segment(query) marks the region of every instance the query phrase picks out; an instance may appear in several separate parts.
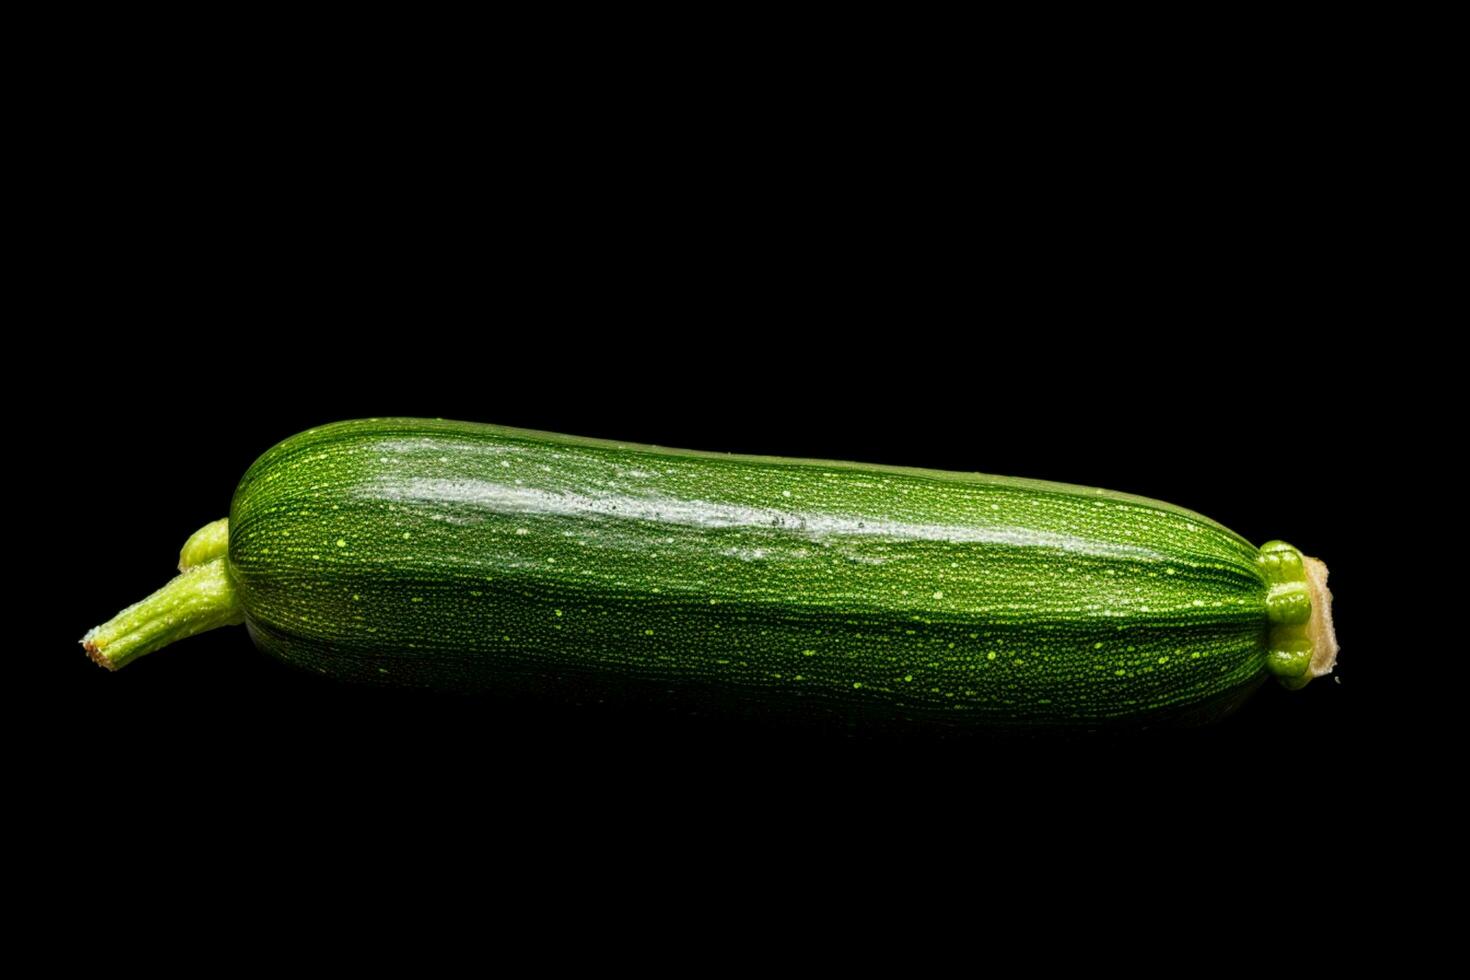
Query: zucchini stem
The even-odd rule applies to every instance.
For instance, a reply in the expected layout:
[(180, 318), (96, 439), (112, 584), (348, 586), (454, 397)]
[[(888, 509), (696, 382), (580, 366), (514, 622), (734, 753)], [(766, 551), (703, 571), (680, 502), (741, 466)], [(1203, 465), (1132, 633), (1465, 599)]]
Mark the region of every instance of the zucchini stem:
[(180, 552), (178, 570), (183, 572), (226, 554), (228, 545), (228, 518), (223, 518), (206, 525), (192, 535), (186, 542)]
[(1328, 572), (1324, 563), (1317, 559), (1304, 556), (1290, 544), (1277, 540), (1262, 545), (1259, 563), (1267, 588), (1266, 604), (1269, 629), (1268, 668), (1288, 689), (1297, 690), (1315, 678), (1331, 672), (1335, 664), (1338, 648), (1331, 616), (1331, 594), (1326, 585)]
[(90, 658), (101, 666), (115, 670), (140, 657), (181, 639), (218, 627), (243, 623), (244, 613), (228, 571), (226, 558), (222, 556), (187, 569), (150, 596), (120, 612), (109, 621), (91, 630), (80, 640)]

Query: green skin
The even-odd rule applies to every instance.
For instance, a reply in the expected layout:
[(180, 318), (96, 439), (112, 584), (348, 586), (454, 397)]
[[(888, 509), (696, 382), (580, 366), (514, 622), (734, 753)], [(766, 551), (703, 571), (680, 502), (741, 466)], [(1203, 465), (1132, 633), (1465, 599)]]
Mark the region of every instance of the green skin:
[(1218, 523), (1170, 504), (1102, 490), (1019, 479), (882, 466), (678, 451), (443, 420), (379, 419), (339, 423), (301, 433), (273, 447), (251, 467), (236, 490), (228, 523), (216, 522), (189, 539), (176, 581), (87, 635), (84, 643), (96, 661), (112, 668), (201, 630), (244, 620), (258, 645), (284, 660), (334, 677), (466, 690), (509, 685), (680, 698), (711, 705), (757, 705), (776, 713), (888, 718), (960, 726), (1069, 726), (1219, 716), (1273, 673), (1293, 687), (1308, 680), (1310, 602), (1299, 552), (1279, 541), (1259, 549)]

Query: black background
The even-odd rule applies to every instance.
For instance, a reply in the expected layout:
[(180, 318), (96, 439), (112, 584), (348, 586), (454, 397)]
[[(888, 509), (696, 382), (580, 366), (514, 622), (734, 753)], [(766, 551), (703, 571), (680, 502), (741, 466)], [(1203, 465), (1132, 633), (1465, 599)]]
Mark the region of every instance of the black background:
[[(1430, 958), (1462, 841), (1456, 617), (1435, 586), (1457, 581), (1460, 366), (1452, 289), (1459, 283), (1453, 33), (1392, 17), (1182, 16), (986, 12), (979, 24), (854, 11), (806, 24), (799, 11), (717, 13), (718, 26), (661, 12), (478, 11), (463, 20), (362, 10), (315, 24), (309, 11), (231, 10), (219, 19), (123, 9), (19, 17), (7, 131), (5, 358), (7, 535), (4, 793), (14, 941), (68, 967), (289, 966), (368, 959), (373, 967), (613, 965), (874, 967), (1127, 966), (1316, 969)], [(243, 469), (275, 440), (330, 419), (389, 414), (443, 416), (706, 449), (839, 457), (1040, 477), (1142, 493), (1202, 511), (1256, 541), (1281, 536), (1329, 563), (1342, 654), (1337, 675), (1293, 695), (1271, 686), (1219, 727), (1122, 739), (933, 741), (813, 735), (665, 713), (350, 688), (296, 673), (255, 652), (238, 628), (198, 637), (108, 675), (77, 646), (83, 632), (168, 579), (183, 537), (224, 512)]]
[[(101, 839), (135, 834), (176, 858), (185, 835), (337, 850), (344, 841), (450, 865), (461, 851), (506, 858), (550, 833), (564, 848), (654, 841), (663, 855), (753, 848), (823, 860), (968, 860), (1008, 839), (1033, 856), (1115, 841), (1115, 857), (1195, 853), (1229, 824), (1230, 854), (1323, 859), (1366, 833), (1350, 816), (1406, 778), (1396, 765), (1418, 723), (1397, 712), (1396, 625), (1385, 619), (1394, 470), (1403, 454), (1401, 412), (1432, 352), (1397, 330), (1410, 292), (1386, 260), (1373, 205), (1343, 206), (1364, 172), (1279, 149), (1293, 134), (1275, 132), (1271, 163), (1206, 126), (1065, 128), (991, 115), (982, 133), (894, 106), (881, 127), (871, 117), (717, 127), (687, 113), (610, 125), (500, 116), (490, 130), (378, 104), (397, 121), (321, 112), (178, 126), (133, 118), (98, 137), (121, 147), (103, 168), (57, 159), (68, 193), (36, 240), (49, 314), (33, 331), (39, 354), (10, 366), (40, 396), (30, 455), (47, 479), (24, 485), (48, 519), (24, 530), (57, 586), (38, 590), (32, 656), (43, 663), (48, 696), (26, 746), (62, 822)], [(640, 708), (545, 704), (351, 687), (296, 672), (255, 651), (240, 628), (199, 636), (110, 675), (87, 662), (76, 642), (85, 630), (168, 580), (184, 537), (225, 512), (238, 477), (272, 443), (316, 423), (370, 415), (442, 416), (705, 450), (839, 458), (1044, 478), (1158, 497), (1206, 513), (1256, 542), (1281, 537), (1329, 563), (1342, 656), (1338, 673), (1292, 695), (1269, 683), (1239, 715), (1216, 727), (1127, 738), (947, 741), (814, 733)], [(36, 706), (18, 686), (9, 692), (19, 714)]]

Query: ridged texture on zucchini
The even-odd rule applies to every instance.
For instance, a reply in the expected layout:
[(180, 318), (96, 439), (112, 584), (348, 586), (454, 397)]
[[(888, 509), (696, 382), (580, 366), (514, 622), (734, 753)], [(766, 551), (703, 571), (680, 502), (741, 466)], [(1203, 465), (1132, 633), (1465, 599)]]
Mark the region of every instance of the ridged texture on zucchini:
[(1018, 479), (833, 462), (672, 451), (477, 424), (381, 418), (335, 424), (301, 433), (272, 448), (251, 467), (235, 493), (229, 521), (228, 562), (253, 637), (284, 660), (332, 675), (475, 690), (519, 677), (583, 680), (589, 690), (628, 683), (737, 701), (965, 723), (1082, 724), (1220, 710), (1236, 702), (1266, 676), (1270, 641), (1267, 579), (1258, 549), (1220, 524), (1170, 504), (1101, 490)]

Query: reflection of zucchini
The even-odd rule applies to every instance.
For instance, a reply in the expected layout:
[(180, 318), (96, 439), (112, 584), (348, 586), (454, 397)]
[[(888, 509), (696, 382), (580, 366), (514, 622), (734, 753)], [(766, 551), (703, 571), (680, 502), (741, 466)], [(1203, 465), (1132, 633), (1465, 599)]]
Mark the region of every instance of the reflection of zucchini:
[(802, 715), (880, 716), (950, 724), (1067, 725), (1220, 715), (1272, 672), (1292, 688), (1330, 670), (1335, 656), (1323, 566), (1279, 541), (1258, 549), (1226, 528), (1187, 510), (1144, 498), (1029, 480), (848, 463), (676, 451), (476, 424), (406, 419), (343, 422), (303, 432), (273, 447), (250, 468), (235, 492), (229, 521), (190, 538), (176, 580), (84, 638), (92, 658), (113, 669), (191, 633), (244, 620), (258, 645), (284, 660), (333, 676), (463, 689), (541, 682), (559, 689), (692, 696), (703, 704), (753, 704)]

